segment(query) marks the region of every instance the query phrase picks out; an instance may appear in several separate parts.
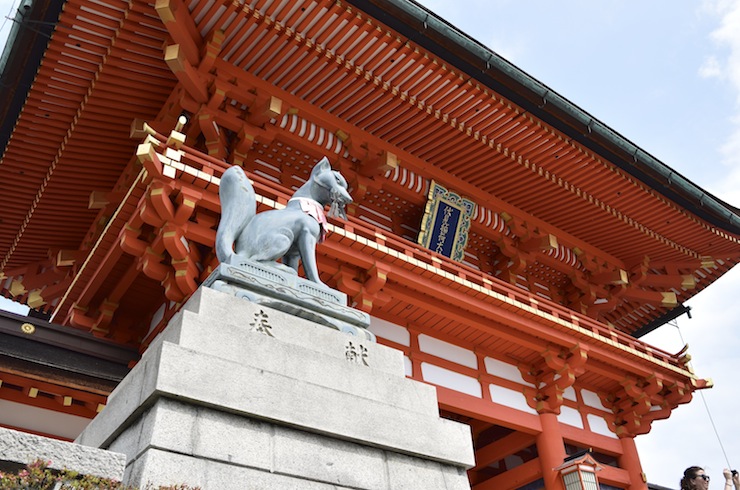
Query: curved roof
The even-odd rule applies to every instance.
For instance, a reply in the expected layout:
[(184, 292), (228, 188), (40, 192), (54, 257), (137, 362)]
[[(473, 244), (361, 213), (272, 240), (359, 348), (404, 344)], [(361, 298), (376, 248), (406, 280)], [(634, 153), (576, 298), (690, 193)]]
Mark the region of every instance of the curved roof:
[[(498, 275), (507, 268), (506, 243), (553, 235), (561, 246), (554, 255), (528, 255), (526, 269), (517, 272), (528, 276), (530, 291), (547, 282), (546, 298), (563, 303), (584, 292), (573, 285), (588, 278), (607, 291), (584, 289), (604, 302), (589, 306), (606, 312), (601, 319), (631, 333), (661, 316), (669, 307), (651, 300), (668, 290), (684, 301), (726, 272), (740, 257), (738, 210), (719, 201), (557, 94), (411, 1), (352, 1), (259, 2), (242, 5), (230, 2), (197, 1), (180, 8), (177, 26), (165, 26), (151, 3), (87, 2), (67, 1), (50, 43), (40, 35), (35, 42), (46, 50), (31, 87), (18, 78), (15, 91), (28, 93), (0, 162), (4, 178), (0, 184), (0, 266), (9, 279), (3, 294), (28, 295), (32, 287), (11, 284), (13, 277), (40, 279), (60, 272), (49, 258), (61, 250), (79, 251), (84, 258), (111, 217), (111, 206), (90, 209), (91, 191), (116, 205), (135, 176), (133, 155), (137, 143), (129, 138), (130, 121), (140, 117), (167, 131), (183, 106), (192, 113), (210, 109), (220, 125), (237, 135), (249, 107), (266, 96), (277, 96), (303, 121), (299, 124), (336, 136), (348, 153), (336, 156), (366, 191), (356, 216), (404, 238), (415, 239), (429, 184), (434, 180), (478, 203), (466, 262), (487, 274)], [(163, 58), (163, 48), (172, 33), (168, 29), (179, 29), (195, 59), (219, 29), (223, 31), (217, 60), (174, 73)], [(319, 155), (327, 149), (291, 131), (288, 124), (281, 135), (290, 140), (264, 143), (265, 172), (280, 182), (283, 146), (293, 144)], [(595, 279), (616, 272), (632, 274), (636, 280), (659, 284), (632, 291), (612, 287), (609, 279)], [(210, 108), (210, 80), (217, 75), (235, 85), (223, 86), (223, 102)], [(382, 152), (395, 154), (400, 164), (390, 173), (370, 165)], [(19, 58), (7, 65), (3, 78), (20, 72), (28, 67)], [(35, 1), (34, 8), (46, 13), (63, 3)], [(695, 277), (695, 290), (681, 282), (687, 274)], [(21, 50), (17, 40), (10, 51)]]

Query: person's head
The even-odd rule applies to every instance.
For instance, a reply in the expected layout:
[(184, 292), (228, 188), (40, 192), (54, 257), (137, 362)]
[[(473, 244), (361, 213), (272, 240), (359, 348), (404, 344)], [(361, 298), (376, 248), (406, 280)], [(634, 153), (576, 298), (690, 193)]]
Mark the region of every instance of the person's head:
[(697, 466), (693, 466), (686, 469), (680, 483), (681, 483), (681, 490), (707, 490), (709, 486), (709, 477), (705, 472), (703, 468)]

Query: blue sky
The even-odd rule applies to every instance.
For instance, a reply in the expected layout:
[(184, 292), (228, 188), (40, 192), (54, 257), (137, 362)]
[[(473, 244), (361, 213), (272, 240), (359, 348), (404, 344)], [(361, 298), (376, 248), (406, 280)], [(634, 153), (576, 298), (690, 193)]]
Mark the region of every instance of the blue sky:
[[(662, 0), (558, 0), (423, 0), (425, 6), (545, 84), (703, 188), (734, 205), (740, 206), (740, 2), (721, 0), (688, 1)], [(682, 317), (677, 323), (694, 359), (693, 366), (699, 376), (713, 378), (716, 387), (703, 393), (731, 464), (740, 467), (740, 418), (736, 416), (738, 398), (735, 387), (740, 366), (740, 300), (740, 271), (738, 267), (688, 303), (692, 308), (693, 320)], [(676, 488), (684, 467), (702, 465), (714, 479), (713, 488), (722, 487), (722, 468), (727, 465), (700, 395), (688, 405), (679, 407), (669, 420), (655, 422), (651, 433), (637, 438), (644, 469), (650, 482)], [(667, 325), (645, 338), (654, 345), (675, 352), (683, 346), (677, 327)], [(0, 12), (4, 17), (18, 1), (0, 0)], [(0, 22), (0, 39), (4, 39), (11, 25), (2, 18)]]

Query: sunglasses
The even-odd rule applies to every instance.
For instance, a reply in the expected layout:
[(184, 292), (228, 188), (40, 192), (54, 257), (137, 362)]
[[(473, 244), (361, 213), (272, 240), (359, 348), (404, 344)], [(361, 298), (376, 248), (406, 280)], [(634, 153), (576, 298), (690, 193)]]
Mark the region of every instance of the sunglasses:
[(709, 476), (705, 474), (701, 474), (703, 475), (698, 475), (693, 478), (701, 478), (706, 481), (710, 481), (710, 476)]

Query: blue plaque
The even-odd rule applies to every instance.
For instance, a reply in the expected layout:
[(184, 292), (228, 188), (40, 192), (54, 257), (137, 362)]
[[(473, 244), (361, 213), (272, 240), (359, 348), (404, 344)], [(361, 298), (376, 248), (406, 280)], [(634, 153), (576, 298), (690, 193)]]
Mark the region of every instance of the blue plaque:
[(464, 257), (464, 248), (467, 243), (471, 217), (475, 209), (475, 203), (452, 192), (432, 180), (418, 242), (433, 251), (457, 261), (462, 261)]

